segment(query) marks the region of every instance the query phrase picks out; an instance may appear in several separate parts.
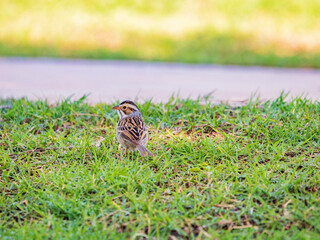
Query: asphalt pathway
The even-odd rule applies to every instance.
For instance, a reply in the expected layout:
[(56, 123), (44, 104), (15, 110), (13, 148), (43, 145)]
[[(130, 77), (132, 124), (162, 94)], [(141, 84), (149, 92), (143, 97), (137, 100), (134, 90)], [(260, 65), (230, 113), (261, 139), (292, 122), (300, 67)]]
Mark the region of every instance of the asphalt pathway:
[(220, 101), (239, 102), (248, 100), (252, 96), (258, 96), (263, 100), (278, 97), (282, 91), (289, 92), (289, 98), (302, 95), (315, 100), (320, 100), (320, 70), (304, 69), (288, 69), (252, 67), (205, 65), (194, 65), (171, 63), (153, 63), (147, 62), (83, 60), (16, 58), (0, 58), (0, 98), (15, 98), (26, 97), (33, 100), (38, 99), (46, 99), (51, 103), (72, 96), (74, 100), (85, 94), (89, 94), (87, 101), (91, 103), (120, 101), (126, 99), (142, 101), (152, 99), (156, 102), (166, 102), (170, 96), (178, 94), (181, 98), (190, 98), (195, 99), (209, 94), (212, 101)]

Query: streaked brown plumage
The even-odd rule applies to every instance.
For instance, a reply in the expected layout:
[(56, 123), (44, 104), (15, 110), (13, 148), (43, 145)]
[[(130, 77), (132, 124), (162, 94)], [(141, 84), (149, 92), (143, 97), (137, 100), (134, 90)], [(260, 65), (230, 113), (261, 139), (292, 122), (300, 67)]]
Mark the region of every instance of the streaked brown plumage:
[(119, 142), (126, 150), (133, 151), (138, 150), (142, 156), (147, 156), (145, 155), (151, 156), (153, 155), (145, 146), (148, 140), (148, 134), (147, 129), (144, 123), (139, 109), (135, 103), (131, 101), (127, 100), (112, 108), (118, 111), (120, 118), (117, 125), (116, 134)]

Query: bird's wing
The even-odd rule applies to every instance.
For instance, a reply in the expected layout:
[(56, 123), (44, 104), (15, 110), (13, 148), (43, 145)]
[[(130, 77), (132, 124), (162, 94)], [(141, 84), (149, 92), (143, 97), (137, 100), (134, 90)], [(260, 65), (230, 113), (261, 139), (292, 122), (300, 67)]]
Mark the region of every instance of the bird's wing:
[(119, 121), (117, 128), (118, 131), (123, 138), (133, 143), (140, 144), (138, 143), (147, 137), (147, 130), (145, 125), (141, 117), (135, 116), (131, 117), (125, 118)]

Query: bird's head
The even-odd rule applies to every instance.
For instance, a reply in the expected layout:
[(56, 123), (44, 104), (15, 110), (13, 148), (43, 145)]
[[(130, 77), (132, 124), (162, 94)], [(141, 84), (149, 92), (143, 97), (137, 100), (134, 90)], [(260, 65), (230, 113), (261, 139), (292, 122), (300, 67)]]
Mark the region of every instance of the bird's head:
[(138, 107), (134, 102), (129, 100), (126, 100), (124, 101), (118, 105), (113, 107), (113, 109), (117, 110), (118, 113), (120, 117), (120, 119), (126, 117), (136, 116), (140, 116), (141, 114)]

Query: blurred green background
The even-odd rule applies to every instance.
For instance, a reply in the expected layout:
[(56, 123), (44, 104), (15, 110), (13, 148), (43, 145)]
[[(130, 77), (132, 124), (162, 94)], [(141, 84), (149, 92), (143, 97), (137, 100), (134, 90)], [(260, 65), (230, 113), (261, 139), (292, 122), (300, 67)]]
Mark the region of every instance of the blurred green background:
[(131, 1), (125, 0), (0, 0), (0, 56), (64, 57), (72, 58), (121, 59), (224, 64), (257, 65), (287, 67), (303, 67), (320, 68), (320, 0), (178, 0), (161, 0), (157, 1), (143, 0)]

